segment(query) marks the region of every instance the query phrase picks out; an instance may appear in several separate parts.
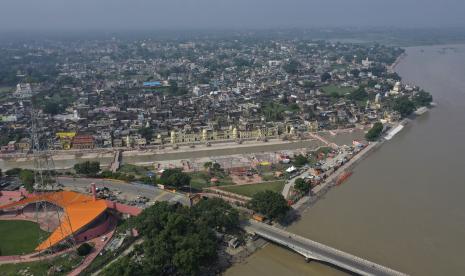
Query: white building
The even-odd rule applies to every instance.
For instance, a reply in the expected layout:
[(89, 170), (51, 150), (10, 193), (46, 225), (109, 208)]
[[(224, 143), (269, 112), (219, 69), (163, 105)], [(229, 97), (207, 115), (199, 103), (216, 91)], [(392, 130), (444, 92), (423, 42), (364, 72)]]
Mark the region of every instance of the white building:
[(395, 95), (399, 94), (400, 91), (401, 93), (402, 85), (401, 87), (401, 82), (396, 82), (396, 83), (393, 88), (390, 92), (391, 95)]
[(371, 66), (372, 62), (373, 61), (370, 61), (368, 57), (364, 60), (362, 60), (362, 66), (367, 67), (367, 68)]
[(15, 97), (20, 98), (28, 98), (32, 97), (33, 94), (31, 85), (30, 83), (26, 83), (24, 84), (17, 84), (15, 94), (14, 92)]

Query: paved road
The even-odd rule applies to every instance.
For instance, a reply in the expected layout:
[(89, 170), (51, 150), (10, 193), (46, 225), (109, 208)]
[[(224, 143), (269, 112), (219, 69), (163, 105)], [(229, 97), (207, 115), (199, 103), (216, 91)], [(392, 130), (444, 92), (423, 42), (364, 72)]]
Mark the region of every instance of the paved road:
[(148, 198), (152, 201), (167, 201), (171, 202), (176, 201), (184, 205), (189, 205), (189, 200), (184, 194), (168, 192), (153, 186), (134, 183), (128, 183), (121, 181), (105, 179), (74, 178), (63, 177), (59, 177), (58, 182), (67, 188), (85, 193), (89, 191), (91, 183), (95, 183), (97, 188), (101, 188), (105, 187), (114, 192), (119, 191), (122, 193), (118, 195), (119, 198), (127, 200), (133, 200), (137, 198), (137, 196), (143, 196)]
[(289, 248), (310, 259), (314, 259), (332, 264), (352, 272), (362, 275), (407, 275), (402, 273), (366, 260), (341, 251), (303, 237), (291, 233), (266, 224), (250, 221), (244, 226), (245, 231), (254, 233), (266, 239)]
[(293, 188), (295, 184), (295, 180), (299, 178), (304, 178), (309, 177), (308, 169), (305, 169), (303, 172), (298, 175), (287, 181), (283, 189), (282, 194), (286, 200), (287, 199), (289, 198), (289, 193), (292, 186)]

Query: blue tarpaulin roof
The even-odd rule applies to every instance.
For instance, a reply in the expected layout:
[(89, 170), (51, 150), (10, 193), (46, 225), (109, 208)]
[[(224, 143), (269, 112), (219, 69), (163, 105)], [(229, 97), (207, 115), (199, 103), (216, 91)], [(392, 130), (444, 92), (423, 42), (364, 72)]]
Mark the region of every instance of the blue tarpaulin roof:
[(148, 87), (161, 86), (161, 82), (157, 81), (153, 81), (155, 82), (145, 82), (144, 81), (143, 86)]

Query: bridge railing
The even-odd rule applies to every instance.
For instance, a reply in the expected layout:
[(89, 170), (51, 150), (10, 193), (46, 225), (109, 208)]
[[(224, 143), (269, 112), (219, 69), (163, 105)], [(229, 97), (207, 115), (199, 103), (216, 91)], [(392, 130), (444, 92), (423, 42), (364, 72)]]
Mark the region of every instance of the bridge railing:
[[(372, 271), (378, 271), (384, 274), (389, 275), (407, 275), (397, 271), (362, 258), (353, 255), (331, 247), (297, 235), (281, 229), (271, 226), (264, 224), (251, 221), (251, 225), (259, 225), (259, 227), (264, 228), (287, 237), (291, 236), (293, 239), (302, 243), (318, 249), (346, 259), (368, 268)], [(266, 238), (273, 240), (284, 245), (288, 246), (288, 242), (280, 241), (270, 236), (265, 233), (256, 233), (261, 235), (268, 236)], [(333, 263), (335, 261), (319, 254), (314, 253), (311, 255), (319, 255), (319, 259)], [(305, 251), (312, 251), (293, 244), (292, 246), (294, 250), (299, 251), (303, 251), (300, 254)]]

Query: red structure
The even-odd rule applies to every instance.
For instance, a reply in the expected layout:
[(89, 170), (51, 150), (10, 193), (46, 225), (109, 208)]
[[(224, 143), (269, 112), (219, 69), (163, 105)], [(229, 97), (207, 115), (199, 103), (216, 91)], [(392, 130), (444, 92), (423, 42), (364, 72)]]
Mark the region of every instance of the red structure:
[(94, 140), (93, 136), (89, 135), (77, 135), (73, 138), (73, 142), (72, 145), (73, 149), (90, 149), (94, 148)]
[(91, 184), (92, 196), (87, 195), (72, 191), (65, 191), (37, 194), (30, 194), (25, 191), (16, 191), (12, 192), (4, 191), (0, 191), (0, 214), (3, 214), (6, 218), (15, 219), (20, 219), (19, 215), (27, 220), (34, 216), (30, 212), (36, 212), (33, 204), (40, 202), (44, 202), (48, 205), (47, 209), (60, 211), (62, 214), (60, 220), (53, 226), (56, 227), (47, 239), (37, 246), (36, 251), (42, 251), (56, 246), (72, 237), (75, 241), (80, 242), (92, 239), (101, 235), (108, 231), (114, 224), (114, 214), (119, 213), (126, 214), (132, 216), (138, 216), (143, 209), (115, 202), (98, 199), (96, 195), (96, 188), (94, 183)]

